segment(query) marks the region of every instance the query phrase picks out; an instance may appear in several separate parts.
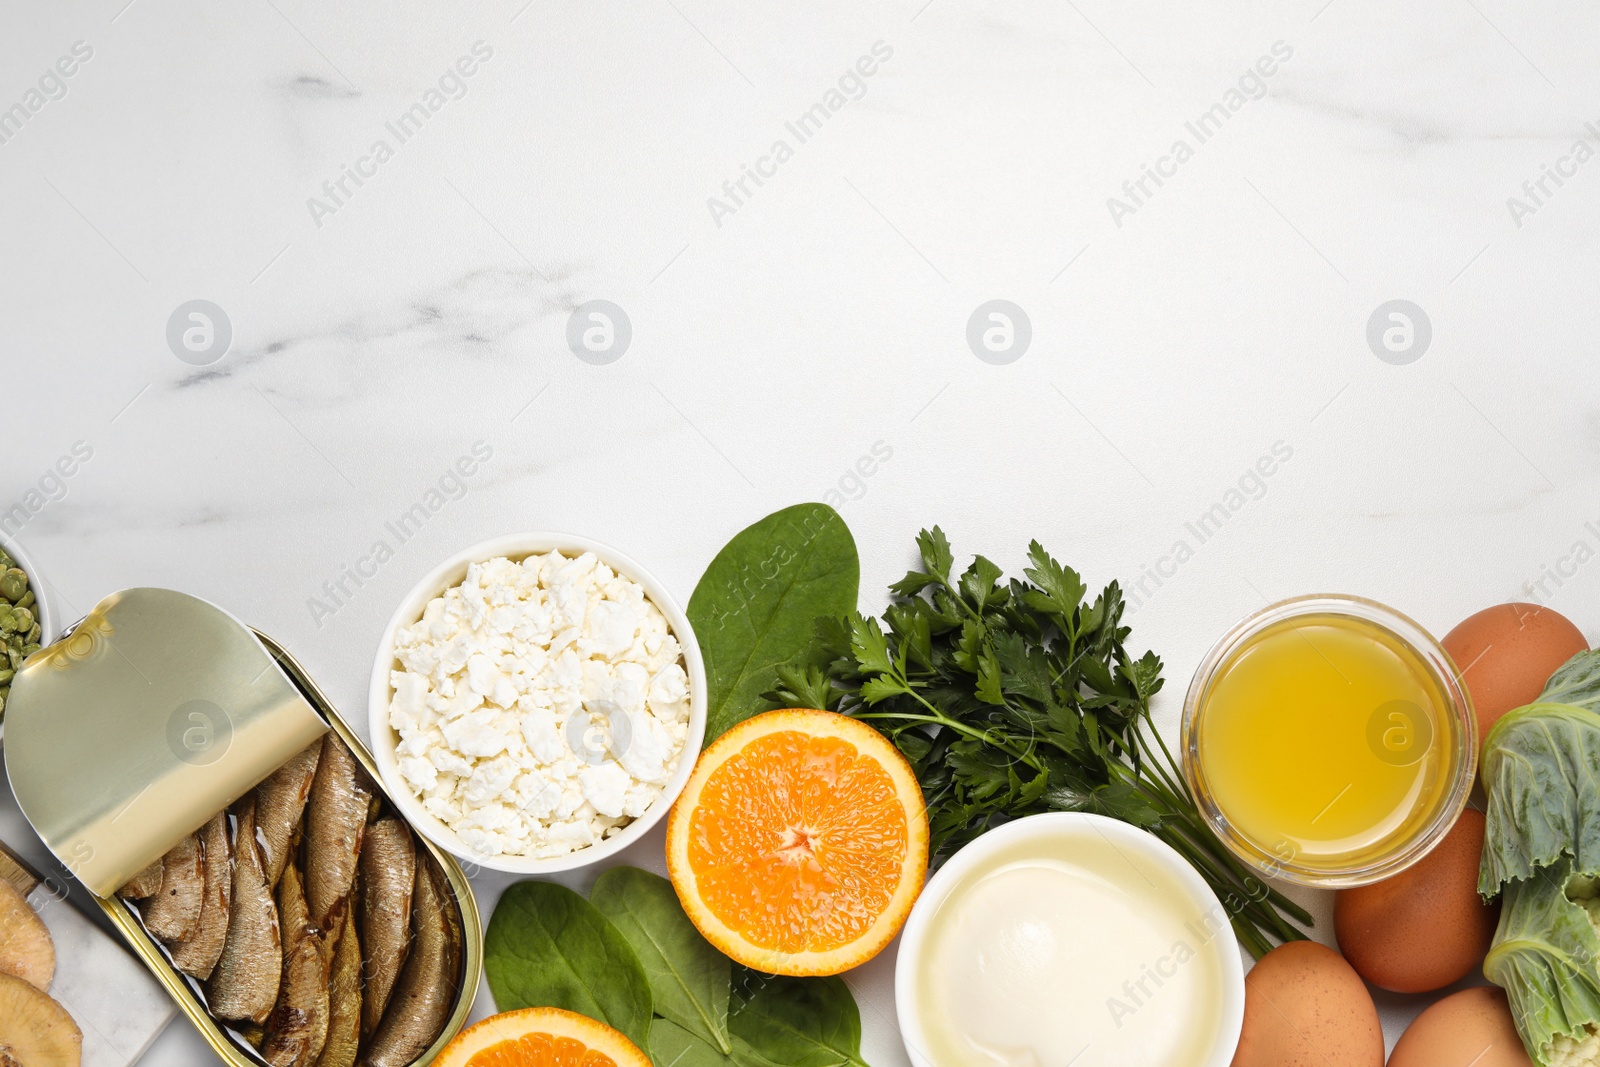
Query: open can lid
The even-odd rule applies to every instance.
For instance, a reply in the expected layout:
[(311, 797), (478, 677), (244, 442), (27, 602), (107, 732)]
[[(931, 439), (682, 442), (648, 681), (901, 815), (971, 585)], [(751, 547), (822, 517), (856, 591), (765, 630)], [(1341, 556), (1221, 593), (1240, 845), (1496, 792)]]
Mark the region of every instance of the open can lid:
[(329, 728), (250, 629), (208, 601), (171, 590), (137, 587), (109, 595), (56, 642), (28, 659), (16, 673), (6, 705), (5, 765), (18, 805), (47, 846), (93, 893), (106, 897), (321, 735)]

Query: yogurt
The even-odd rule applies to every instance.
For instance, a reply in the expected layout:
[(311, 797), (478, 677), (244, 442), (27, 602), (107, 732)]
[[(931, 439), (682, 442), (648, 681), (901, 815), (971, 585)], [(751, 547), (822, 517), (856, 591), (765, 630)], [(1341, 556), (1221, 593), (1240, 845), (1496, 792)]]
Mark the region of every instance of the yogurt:
[[(1094, 816), (1040, 816), (1009, 825), (1014, 837), (969, 858), (962, 853), (930, 883), (917, 907), (907, 982), (913, 1024), (903, 1027), (913, 1060), (928, 1067), (1204, 1067), (1228, 1061), (1238, 1030), (1238, 1008), (1229, 992), (1241, 984), (1241, 961), (1226, 913), (1196, 874), (1156, 839)], [(1053, 820), (1049, 833), (1014, 832), (1037, 820)], [(1131, 831), (1144, 839), (1135, 846), (1122, 839)]]

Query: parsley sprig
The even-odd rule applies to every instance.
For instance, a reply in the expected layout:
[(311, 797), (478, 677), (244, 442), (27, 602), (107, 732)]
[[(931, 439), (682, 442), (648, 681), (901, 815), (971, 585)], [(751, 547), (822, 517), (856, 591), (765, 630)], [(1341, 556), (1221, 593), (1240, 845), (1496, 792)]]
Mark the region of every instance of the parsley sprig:
[(1115, 581), (1090, 603), (1082, 578), (1032, 542), (1024, 580), (1003, 581), (1000, 568), (981, 555), (956, 579), (949, 541), (937, 526), (917, 536), (923, 567), (895, 583), (882, 623), (859, 615), (819, 620), (816, 639), (805, 658), (780, 668), (771, 698), (789, 706), (828, 708), (870, 722), (896, 744), (918, 774), (929, 814), (934, 855), (947, 855), (1002, 821), (1045, 811), (1090, 811), (1143, 827), (1177, 850), (1216, 890), (1242, 943), (1258, 958), (1277, 941), (1304, 937), (1284, 915), (1309, 926), (1312, 918), (1225, 850), (1201, 817), (1172, 755), (1151, 722), (1150, 700), (1163, 686), (1161, 659), (1149, 652), (1134, 660), (1124, 646), (1131, 629), (1120, 624), (1125, 604)]

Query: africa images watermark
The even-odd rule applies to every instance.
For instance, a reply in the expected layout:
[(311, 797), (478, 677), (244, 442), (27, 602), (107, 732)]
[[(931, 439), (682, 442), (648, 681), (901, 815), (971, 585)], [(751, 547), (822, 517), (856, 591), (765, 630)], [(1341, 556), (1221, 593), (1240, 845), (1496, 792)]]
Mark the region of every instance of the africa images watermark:
[(1563, 587), (1575, 579), (1583, 568), (1600, 553), (1600, 521), (1592, 520), (1584, 524), (1582, 534), (1564, 551), (1553, 560), (1541, 565), (1538, 575), (1525, 581), (1519, 591), (1540, 606), (1548, 606)]
[(1200, 949), (1211, 943), (1231, 926), (1229, 916), (1218, 904), (1196, 918), (1185, 922), (1184, 936), (1176, 940), (1167, 953), (1140, 966), (1136, 976), (1125, 981), (1121, 989), (1122, 996), (1112, 995), (1107, 1000), (1107, 1009), (1117, 1029), (1121, 1029), (1125, 1021), (1154, 999), (1166, 982), (1175, 978), (1182, 966), (1199, 956)]
[(29, 121), (50, 103), (65, 98), (69, 90), (68, 82), (94, 55), (94, 48), (82, 39), (73, 43), (68, 53), (60, 57), (37, 78), (36, 85), (26, 90), (19, 101), (0, 111), (0, 144), (9, 143)]
[(486, 442), (478, 439), (471, 447), (468, 454), (458, 457), (415, 502), (384, 524), (385, 536), (380, 537), (351, 564), (341, 565), (337, 576), (322, 583), (320, 594), (307, 597), (306, 606), (317, 629), (351, 602), (366, 582), (376, 577), (382, 567), (397, 554), (398, 550), (415, 537), (429, 521), (449, 504), (465, 497), (470, 490), (470, 480), (494, 457), (494, 449)]
[(830, 521), (837, 521), (837, 515), (831, 519), (818, 509), (808, 509), (803, 519), (791, 516), (778, 532), (764, 558), (754, 564), (741, 563), (739, 576), (722, 575), (719, 588), (714, 588), (714, 594), (719, 597), (714, 606), (716, 615), (709, 625), (715, 625), (749, 607), (765, 585), (775, 579), (782, 569), (796, 559), (800, 549), (819, 534)]
[(873, 443), (868, 451), (857, 457), (856, 461), (823, 493), (822, 502), (837, 510), (841, 509), (847, 502), (859, 500), (866, 496), (869, 488), (867, 480), (875, 476), (894, 455), (893, 447), (885, 440), (879, 439)]
[(464, 98), (468, 92), (468, 82), (494, 54), (493, 47), (479, 39), (471, 47), (469, 53), (461, 56), (438, 77), (437, 83), (424, 91), (416, 102), (398, 116), (384, 123), (385, 136), (377, 137), (354, 163), (342, 165), (338, 175), (322, 183), (322, 196), (308, 197), (306, 204), (312, 220), (319, 230), (326, 218), (337, 214), (366, 182), (377, 175), (381, 166), (395, 157), (398, 148), (413, 139), (429, 121), (449, 103)]
[(1185, 137), (1176, 138), (1167, 153), (1156, 159), (1154, 165), (1142, 165), (1139, 177), (1123, 182), (1123, 197), (1112, 196), (1107, 199), (1107, 207), (1112, 221), (1119, 230), (1125, 219), (1147, 204), (1168, 179), (1176, 177), (1181, 166), (1195, 157), (1198, 148), (1216, 136), (1232, 117), (1253, 100), (1259, 100), (1267, 96), (1267, 82), (1294, 54), (1294, 48), (1280, 39), (1237, 79), (1236, 86), (1228, 89), (1217, 102), (1194, 119), (1184, 122)]
[(16, 502), (0, 514), (0, 530), (15, 535), (38, 514), (51, 504), (65, 498), (69, 491), (69, 482), (94, 456), (93, 446), (85, 440), (78, 440), (72, 444), (69, 452), (59, 457)]
[(766, 153), (758, 157), (753, 164), (742, 164), (739, 176), (722, 182), (722, 195), (709, 197), (705, 203), (714, 223), (720, 228), (725, 218), (737, 213), (754, 195), (754, 191), (776, 176), (780, 166), (794, 157), (796, 148), (812, 139), (833, 116), (864, 97), (868, 88), (867, 82), (894, 54), (893, 48), (880, 39), (837, 79), (836, 86), (828, 89), (819, 101), (783, 126), (793, 142), (783, 137), (775, 139)]
[(1511, 219), (1517, 229), (1521, 229), (1527, 218), (1535, 214), (1551, 200), (1567, 181), (1576, 177), (1581, 167), (1600, 153), (1595, 146), (1600, 144), (1600, 126), (1590, 120), (1584, 127), (1595, 143), (1581, 137), (1575, 140), (1567, 151), (1551, 163), (1541, 164), (1539, 175), (1524, 182), (1521, 187), (1522, 197), (1508, 197), (1507, 206)]
[(1184, 524), (1183, 534), (1151, 565), (1141, 567), (1140, 574), (1128, 584), (1127, 595), (1129, 614), (1133, 614), (1149, 602), (1168, 581), (1177, 575), (1180, 568), (1195, 556), (1199, 548), (1211, 540), (1249, 504), (1265, 497), (1269, 490), (1269, 481), (1293, 458), (1293, 446), (1280, 439), (1243, 472), (1225, 492), (1195, 519)]

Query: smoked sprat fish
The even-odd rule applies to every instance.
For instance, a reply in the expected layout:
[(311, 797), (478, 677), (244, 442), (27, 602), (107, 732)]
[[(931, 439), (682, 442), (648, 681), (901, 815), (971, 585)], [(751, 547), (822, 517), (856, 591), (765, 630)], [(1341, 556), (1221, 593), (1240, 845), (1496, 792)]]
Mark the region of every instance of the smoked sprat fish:
[(304, 827), (306, 894), (313, 926), (330, 933), (340, 916), (338, 909), (350, 893), (356, 875), (358, 855), (361, 850), (371, 792), (352, 754), (335, 734), (329, 733), (324, 738), (306, 811)]
[(160, 890), (141, 904), (140, 913), (144, 924), (151, 934), (164, 942), (179, 942), (191, 936), (198, 926), (204, 894), (204, 880), (201, 845), (197, 836), (191, 833), (170, 850), (162, 859), (162, 878)]
[(281, 941), (286, 948), (307, 932), (315, 929), (310, 920), (307, 900), (304, 891), (304, 884), (297, 865), (290, 863), (285, 868), (274, 894), (277, 910)]
[(328, 982), (329, 1018), (327, 1037), (315, 1067), (354, 1067), (359, 1046), (363, 999), (362, 980), (362, 954), (354, 909), (346, 909), (344, 925), (334, 953)]
[(282, 979), (277, 1001), (266, 1022), (261, 1054), (272, 1067), (309, 1067), (320, 1055), (328, 1034), (329, 1010), (328, 966), (318, 931), (311, 925), (299, 871), (291, 860), (282, 871), (276, 894), (284, 944)]
[(281, 980), (282, 950), (277, 909), (268, 883), (255, 831), (255, 799), (252, 794), (239, 805), (234, 843), (234, 869), (229, 924), (222, 954), (205, 988), (210, 1011), (220, 1019), (264, 1024), (275, 1005)]
[(292, 839), (306, 806), (311, 790), (323, 742), (319, 739), (293, 757), (256, 787), (257, 830), (263, 852), (268, 884), (275, 887), (287, 861)]
[(465, 945), (461, 911), (444, 869), (399, 816), (347, 741), (331, 731), (294, 757), (117, 891), (144, 920), (151, 936), (163, 944), (175, 970), (198, 979), (205, 1009), (255, 1062), (271, 1067), (411, 1067), (440, 1037), (459, 1004)]
[(163, 864), (159, 857), (131, 879), (117, 891), (117, 895), (125, 899), (140, 900), (150, 897), (159, 891), (162, 879)]
[(187, 939), (169, 946), (173, 964), (181, 971), (203, 981), (210, 976), (222, 953), (228, 932), (232, 890), (232, 862), (227, 814), (221, 811), (199, 833), (203, 866), (203, 898), (198, 922), (194, 931)]
[(272, 1067), (310, 1067), (321, 1052), (326, 1039), (329, 1022), (329, 991), (327, 987), (328, 973), (315, 934), (306, 934), (286, 951), (280, 999), (268, 1019), (261, 1054)]
[(416, 849), (410, 830), (395, 817), (383, 817), (368, 827), (359, 860), (361, 939), (365, 960), (366, 987), (362, 1009), (362, 1033), (368, 1037), (376, 1030), (399, 977), (411, 940), (411, 915), (417, 862)]
[(381, 1022), (363, 1057), (365, 1067), (407, 1067), (439, 1036), (457, 998), (462, 948), (460, 918), (443, 875), (425, 855), (417, 865), (413, 901), (414, 942), (397, 986)]

